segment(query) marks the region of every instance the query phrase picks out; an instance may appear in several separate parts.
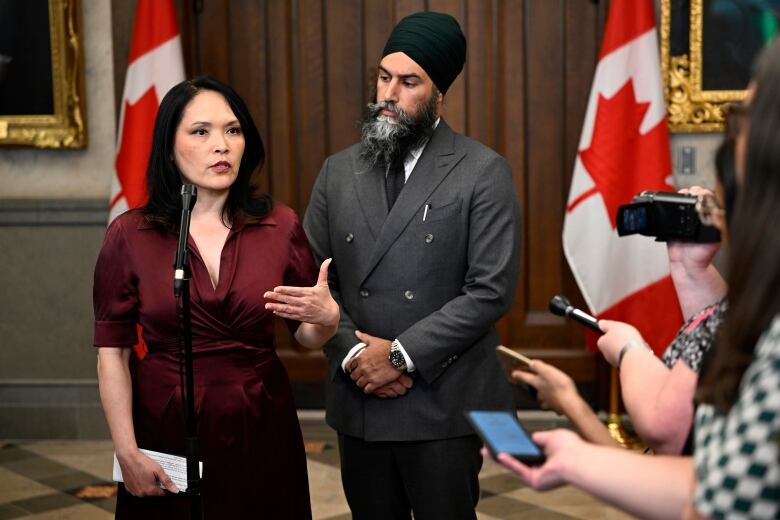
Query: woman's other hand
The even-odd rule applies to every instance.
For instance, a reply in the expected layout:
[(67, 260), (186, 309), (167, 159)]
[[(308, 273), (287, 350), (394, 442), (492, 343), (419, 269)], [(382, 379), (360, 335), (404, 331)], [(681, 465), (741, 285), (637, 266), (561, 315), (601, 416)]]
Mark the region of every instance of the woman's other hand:
[(266, 303), (265, 308), (274, 312), (274, 314), (284, 318), (327, 327), (333, 327), (338, 324), (340, 316), (338, 303), (331, 296), (328, 283), (328, 267), (333, 259), (326, 259), (321, 265), (318, 279), (315, 285), (310, 287), (279, 286), (265, 293), (264, 297), (272, 302)]
[(172, 480), (164, 471), (160, 465), (139, 450), (135, 450), (132, 454), (122, 456), (116, 455), (122, 470), (125, 489), (131, 494), (138, 497), (153, 496), (163, 496), (166, 492), (160, 487), (160, 483), (167, 490), (173, 493), (179, 493), (178, 489)]

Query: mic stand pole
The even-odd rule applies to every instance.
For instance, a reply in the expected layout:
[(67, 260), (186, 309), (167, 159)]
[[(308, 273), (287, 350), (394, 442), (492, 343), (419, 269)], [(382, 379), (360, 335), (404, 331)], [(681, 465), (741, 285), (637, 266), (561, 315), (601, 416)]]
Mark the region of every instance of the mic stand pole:
[(190, 274), (188, 258), (187, 243), (191, 213), (197, 197), (197, 189), (191, 185), (183, 185), (182, 190), (182, 200), (183, 204), (179, 239), (174, 268), (174, 294), (177, 300), (181, 299), (181, 331), (184, 349), (185, 395), (185, 447), (187, 470), (187, 488), (186, 493), (188, 497), (190, 516), (190, 520), (203, 520), (203, 509), (200, 485), (201, 481), (200, 475), (194, 387), (192, 347), (192, 333), (190, 299)]

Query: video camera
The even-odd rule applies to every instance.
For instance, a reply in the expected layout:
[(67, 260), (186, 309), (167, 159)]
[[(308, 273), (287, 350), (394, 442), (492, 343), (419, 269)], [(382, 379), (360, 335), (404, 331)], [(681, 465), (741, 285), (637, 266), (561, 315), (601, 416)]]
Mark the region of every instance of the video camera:
[(720, 233), (716, 228), (702, 224), (695, 208), (697, 196), (670, 192), (643, 191), (634, 197), (631, 203), (619, 207), (617, 214), (617, 230), (619, 237), (638, 233), (645, 236), (655, 237), (657, 241), (678, 241), (703, 243), (720, 241)]

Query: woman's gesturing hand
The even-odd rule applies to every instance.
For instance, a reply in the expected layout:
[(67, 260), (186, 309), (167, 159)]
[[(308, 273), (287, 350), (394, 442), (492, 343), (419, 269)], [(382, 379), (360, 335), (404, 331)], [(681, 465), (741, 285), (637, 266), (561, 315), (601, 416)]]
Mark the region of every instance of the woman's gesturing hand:
[(329, 327), (336, 325), (340, 317), (338, 303), (332, 298), (328, 284), (328, 268), (332, 259), (328, 258), (322, 263), (316, 285), (309, 287), (279, 286), (265, 293), (264, 297), (271, 301), (265, 305), (265, 309), (272, 310), (274, 314), (284, 318)]

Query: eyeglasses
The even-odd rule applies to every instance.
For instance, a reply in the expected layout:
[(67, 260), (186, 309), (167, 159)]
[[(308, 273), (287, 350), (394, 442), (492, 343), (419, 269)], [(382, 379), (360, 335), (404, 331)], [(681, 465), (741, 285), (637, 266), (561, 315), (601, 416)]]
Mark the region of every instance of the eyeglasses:
[(732, 138), (736, 138), (742, 131), (748, 115), (748, 106), (742, 102), (732, 102), (726, 106), (725, 121), (726, 119), (726, 136)]
[(705, 194), (697, 197), (695, 209), (703, 225), (712, 226), (716, 217), (719, 218), (723, 218), (726, 212), (717, 200), (715, 196), (711, 194)]

